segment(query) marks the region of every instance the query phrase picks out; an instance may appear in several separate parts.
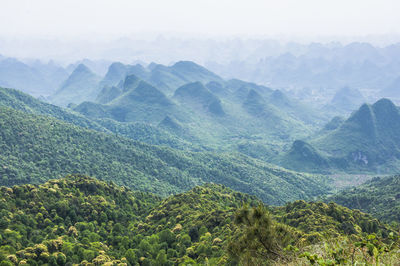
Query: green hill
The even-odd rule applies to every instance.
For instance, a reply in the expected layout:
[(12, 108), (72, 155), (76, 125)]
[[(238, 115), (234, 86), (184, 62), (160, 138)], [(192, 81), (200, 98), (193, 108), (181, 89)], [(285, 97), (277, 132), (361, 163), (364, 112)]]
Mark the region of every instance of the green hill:
[(352, 88), (347, 87), (343, 87), (336, 92), (330, 103), (326, 106), (325, 107), (327, 111), (333, 111), (339, 113), (345, 113), (350, 112), (358, 108), (365, 102), (365, 98), (364, 97), (359, 90)]
[(392, 164), (396, 164), (400, 154), (400, 135), (397, 133), (400, 132), (400, 114), (398, 109), (389, 99), (382, 99), (371, 105), (363, 104), (359, 110), (353, 113), (340, 127), (326, 135), (312, 141), (311, 144), (323, 151), (335, 157), (345, 157), (351, 167), (362, 169), (385, 172), (395, 171), (396, 167), (394, 169)]
[[(149, 84), (131, 75), (126, 77), (122, 93), (106, 104), (99, 104), (91, 102), (84, 102), (74, 108), (74, 110), (90, 118), (94, 119), (109, 118), (121, 122), (143, 122), (155, 124), (162, 120), (166, 114), (174, 114), (178, 113), (175, 106), (161, 91)], [(99, 97), (107, 96), (103, 94)]]
[(302, 169), (302, 171), (309, 172), (322, 171), (330, 168), (330, 161), (324, 156), (319, 153), (316, 149), (306, 142), (300, 140), (296, 140), (293, 144), (290, 150), (282, 156), (280, 163), (282, 165), (292, 169)]
[[(308, 142), (315, 151), (320, 154), (319, 158), (330, 162), (330, 171), (340, 170), (350, 172), (396, 173), (400, 166), (399, 157), (400, 159), (400, 113), (398, 108), (388, 99), (381, 99), (372, 105), (364, 104), (345, 121), (332, 121), (316, 137), (312, 137)], [(311, 157), (299, 156), (297, 162), (295, 162), (296, 158), (292, 157), (293, 161), (285, 164), (286, 167), (300, 171), (306, 170), (301, 165), (302, 163), (315, 164), (314, 172), (323, 171), (327, 170), (327, 164), (320, 164)], [(291, 150), (285, 156), (290, 157)]]
[(96, 98), (99, 92), (99, 83), (101, 79), (88, 68), (84, 64), (79, 64), (71, 74), (64, 82), (61, 86), (49, 99), (51, 103), (61, 106), (66, 106), (71, 103), (78, 104), (84, 101), (93, 100)]
[(202, 83), (199, 82), (189, 83), (180, 87), (176, 90), (173, 97), (182, 103), (191, 106), (194, 110), (198, 109), (203, 110), (210, 113), (214, 115), (221, 116), (225, 114), (221, 105), (221, 100), (210, 92)]
[(205, 182), (214, 182), (224, 184), (234, 189), (259, 196), (263, 201), (273, 204), (280, 204), (290, 200), (312, 198), (328, 191), (328, 180), (324, 177), (302, 174), (285, 170), (272, 165), (237, 154), (230, 155), (226, 154), (184, 152), (162, 147), (152, 146), (134, 141), (110, 134), (101, 133), (82, 128), (46, 117), (27, 114), (7, 108), (0, 108), (0, 120), (2, 131), (0, 142), (1, 148), (0, 153), (2, 165), (0, 169), (2, 185), (43, 182), (45, 176), (60, 177), (69, 173), (82, 173), (108, 180), (137, 189), (154, 192), (161, 195), (166, 195), (182, 191)]
[(396, 175), (397, 176), (385, 177), (376, 177), (357, 187), (345, 190), (327, 198), (326, 201), (332, 201), (352, 209), (358, 209), (364, 212), (369, 213), (382, 220), (389, 222), (393, 221), (399, 223), (400, 223), (400, 176)]
[(60, 107), (40, 101), (41, 100), (36, 99), (29, 95), (17, 90), (4, 88), (0, 88), (0, 107), (10, 107), (14, 109), (33, 114), (50, 116), (76, 125), (100, 131), (106, 131), (106, 129), (102, 127), (95, 122), (78, 113), (72, 112), (67, 109), (64, 109)]
[[(190, 149), (188, 148), (200, 149), (197, 145), (188, 143), (172, 134), (155, 126), (143, 123), (120, 123), (116, 121), (108, 119), (92, 120), (76, 112), (43, 102), (32, 97), (17, 90), (11, 89), (0, 88), (0, 106), (7, 107), (11, 107), (14, 109), (29, 113), (53, 117), (72, 124), (97, 131), (113, 133), (135, 140), (145, 142), (151, 144), (164, 145), (180, 149)], [(102, 110), (97, 108), (97, 104), (92, 112), (101, 112)], [(90, 103), (85, 107), (91, 108)], [(105, 113), (97, 115), (100, 116), (105, 116)]]
[[(24, 185), (9, 187), (0, 187), (0, 204), (1, 208), (0, 227), (0, 261), (3, 265), (22, 264), (38, 265), (47, 264), (60, 265), (92, 263), (96, 265), (124, 263), (130, 265), (186, 265), (191, 264), (230, 265), (246, 255), (246, 248), (253, 248), (262, 252), (254, 253), (251, 259), (272, 262), (265, 252), (270, 251), (265, 243), (284, 243), (280, 236), (290, 237), (289, 243), (295, 245), (285, 251), (286, 246), (274, 246), (270, 247), (285, 256), (285, 263), (278, 259), (274, 262), (280, 264), (305, 264), (307, 260), (301, 255), (304, 250), (313, 251), (325, 245), (326, 251), (320, 250), (319, 255), (331, 257), (336, 261), (348, 259), (352, 256), (355, 261), (373, 260), (374, 256), (367, 253), (362, 256), (361, 250), (353, 244), (364, 239), (371, 232), (379, 241), (392, 232), (390, 228), (369, 216), (358, 211), (353, 211), (335, 204), (296, 202), (269, 211), (254, 197), (234, 191), (224, 186), (213, 184), (198, 186), (187, 192), (169, 197), (163, 200), (153, 195), (141, 192), (134, 192), (129, 189), (80, 175), (69, 175), (61, 179), (54, 179), (40, 185)], [(382, 263), (398, 258), (397, 247), (392, 250), (383, 251), (379, 257)], [(242, 245), (244, 240), (252, 241), (251, 232), (257, 232), (255, 241), (249, 243), (232, 256), (229, 250)], [(334, 253), (335, 246), (326, 241), (344, 239), (340, 253)], [(243, 215), (256, 223), (252, 225), (240, 222)], [(369, 242), (382, 247), (388, 249), (382, 242)], [(267, 233), (269, 239), (257, 238)]]
[(105, 104), (113, 100), (122, 94), (122, 90), (117, 87), (113, 86), (105, 86), (100, 92), (97, 96), (95, 101), (101, 104)]

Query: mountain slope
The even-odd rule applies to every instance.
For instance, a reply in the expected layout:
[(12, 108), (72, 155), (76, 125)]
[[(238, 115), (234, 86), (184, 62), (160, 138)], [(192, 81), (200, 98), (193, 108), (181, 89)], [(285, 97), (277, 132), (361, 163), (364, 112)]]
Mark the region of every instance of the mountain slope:
[(22, 111), (26, 113), (30, 113), (40, 115), (45, 115), (53, 117), (57, 119), (61, 120), (80, 126), (100, 131), (107, 131), (106, 129), (94, 122), (81, 115), (62, 108), (48, 103), (46, 103), (34, 98), (31, 96), (20, 91), (12, 89), (0, 88), (0, 107), (10, 107), (16, 110)]
[(113, 135), (96, 132), (71, 125), (51, 118), (25, 114), (8, 108), (0, 108), (0, 121), (2, 129), (0, 143), (2, 147), (0, 153), (2, 165), (0, 171), (2, 177), (1, 184), (8, 185), (45, 181), (43, 177), (50, 176), (59, 177), (69, 173), (80, 173), (100, 177), (137, 189), (154, 192), (163, 195), (179, 192), (204, 182), (217, 182), (239, 190), (256, 195), (266, 202), (273, 204), (279, 204), (292, 199), (304, 199), (316, 196), (329, 190), (326, 178), (302, 174), (285, 170), (241, 155), (233, 155), (205, 153), (184, 152), (162, 147), (152, 146)]
[(83, 64), (79, 64), (56, 92), (50, 97), (50, 101), (54, 104), (61, 106), (66, 106), (70, 103), (78, 104), (86, 100), (94, 100), (99, 92), (99, 86), (100, 78), (84, 65)]
[[(1, 207), (0, 228), (0, 263), (5, 265), (14, 264), (52, 264), (59, 265), (92, 263), (96, 265), (125, 263), (129, 265), (144, 264), (148, 265), (193, 264), (227, 265), (234, 259), (228, 256), (227, 247), (236, 242), (237, 236), (246, 233), (246, 228), (238, 224), (240, 214), (255, 214), (255, 220), (268, 215), (269, 224), (264, 227), (254, 227), (260, 234), (272, 227), (274, 233), (284, 231), (292, 237), (290, 242), (296, 247), (311, 249), (319, 244), (327, 247), (326, 239), (344, 239), (349, 242), (341, 246), (345, 250), (354, 245), (355, 239), (360, 240), (368, 233), (373, 233), (377, 239), (384, 239), (392, 230), (372, 217), (357, 211), (353, 211), (335, 204), (296, 202), (290, 203), (285, 206), (271, 209), (271, 214), (255, 197), (232, 190), (224, 186), (213, 184), (204, 184), (184, 193), (172, 196), (162, 200), (156, 196), (146, 193), (138, 192), (81, 175), (69, 175), (61, 179), (53, 179), (41, 185), (20, 185), (11, 187), (0, 187), (0, 203)], [(286, 252), (286, 261), (299, 260), (301, 256), (292, 252)], [(363, 255), (353, 251), (353, 259)], [(340, 256), (347, 256), (347, 252), (341, 251)], [(234, 256), (241, 256), (242, 250)], [(365, 253), (363, 258), (370, 258)]]
[(203, 110), (211, 114), (218, 116), (222, 116), (225, 114), (221, 105), (221, 100), (213, 94), (200, 82), (196, 82), (192, 83), (189, 83), (182, 86), (177, 89), (174, 94), (174, 98), (184, 104), (191, 106), (190, 108)]
[(352, 209), (357, 209), (370, 214), (378, 218), (387, 222), (391, 222), (394, 221), (400, 223), (400, 176), (396, 175), (397, 176), (385, 177), (376, 177), (357, 187), (346, 190), (338, 193), (325, 199), (325, 201), (332, 201)]
[[(114, 133), (135, 140), (157, 145), (164, 145), (180, 149), (193, 149), (197, 150), (201, 149), (197, 145), (186, 142), (173, 134), (166, 131), (158, 127), (143, 123), (120, 123), (114, 120), (106, 119), (92, 120), (76, 112), (43, 102), (17, 90), (0, 88), (0, 106), (8, 107), (28, 113), (49, 116), (82, 127), (102, 132)], [(102, 110), (96, 107), (96, 112), (100, 112)], [(90, 104), (86, 107), (89, 108)]]
[[(400, 167), (400, 110), (389, 99), (381, 99), (372, 105), (364, 104), (346, 120), (336, 119), (338, 121), (332, 121), (328, 127), (309, 140), (309, 146), (319, 154), (319, 159), (312, 157), (298, 156), (297, 158), (291, 157), (292, 160), (286, 160), (286, 167), (300, 171), (304, 171), (307, 164), (314, 164), (314, 172), (319, 172), (328, 170), (333, 171), (338, 170), (342, 170), (350, 172), (362, 172), (395, 173)], [(318, 163), (321, 159), (325, 161), (329, 161), (329, 165)], [(284, 156), (290, 157), (290, 153)]]
[(110, 118), (120, 122), (136, 122), (157, 123), (163, 119), (166, 114), (175, 114), (179, 117), (179, 114), (174, 103), (170, 100), (159, 90), (148, 83), (141, 80), (132, 75), (125, 77), (124, 86), (122, 90), (122, 93), (106, 104), (99, 104), (91, 102), (84, 102), (74, 108), (74, 110), (90, 118)]
[(334, 110), (334, 111), (343, 112), (350, 112), (354, 110), (360, 106), (365, 102), (364, 96), (360, 93), (360, 91), (356, 89), (352, 89), (348, 87), (342, 87), (344, 88), (338, 90), (335, 94), (330, 103), (326, 108), (330, 108)]
[[(375, 170), (382, 165), (394, 163), (400, 158), (400, 134), (400, 114), (398, 109), (389, 99), (382, 99), (371, 105), (363, 104), (359, 110), (353, 113), (340, 127), (326, 135), (312, 141), (311, 144), (321, 150), (335, 157), (344, 157), (348, 160), (349, 164), (357, 165), (361, 168)], [(390, 171), (390, 168), (379, 168), (385, 172)]]
[(31, 64), (27, 64), (13, 58), (0, 58), (0, 87), (17, 88), (37, 97), (41, 95), (47, 96), (53, 93), (68, 76), (68, 72), (63, 68), (54, 64), (54, 62), (50, 62), (46, 64), (37, 61)]

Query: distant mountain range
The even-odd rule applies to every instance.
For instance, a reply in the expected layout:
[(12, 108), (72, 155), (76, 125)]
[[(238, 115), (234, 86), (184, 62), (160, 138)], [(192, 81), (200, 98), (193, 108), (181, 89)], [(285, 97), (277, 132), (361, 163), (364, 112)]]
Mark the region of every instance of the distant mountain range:
[(400, 44), (394, 44), (384, 47), (379, 47), (366, 43), (355, 42), (349, 44), (331, 43), (327, 44), (315, 43), (303, 45), (291, 43), (286, 50), (276, 54), (268, 54), (269, 47), (262, 48), (258, 51), (254, 51), (251, 57), (237, 60), (232, 60), (225, 63), (212, 62), (212, 60), (206, 64), (208, 68), (226, 78), (237, 78), (255, 82), (275, 88), (284, 88), (291, 91), (296, 98), (316, 103), (328, 104), (338, 89), (346, 86), (360, 90), (369, 101), (375, 101), (381, 97), (396, 97), (396, 103), (399, 97), (399, 92), (389, 92), (397, 89), (396, 81), (399, 77), (400, 69), (399, 59), (400, 49)]
[(47, 64), (41, 63), (40, 61), (36, 61), (30, 64), (26, 64), (14, 58), (0, 58), (0, 87), (16, 88), (30, 94), (37, 96), (44, 95), (46, 96), (56, 91), (61, 84), (68, 76), (68, 71), (61, 67), (51, 62)]

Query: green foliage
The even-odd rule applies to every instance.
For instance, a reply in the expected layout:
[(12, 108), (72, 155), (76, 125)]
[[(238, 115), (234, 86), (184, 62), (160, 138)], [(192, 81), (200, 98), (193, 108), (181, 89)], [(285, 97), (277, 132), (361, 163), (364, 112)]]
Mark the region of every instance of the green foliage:
[[(330, 165), (321, 165), (320, 170), (344, 170), (348, 172), (363, 172), (396, 173), (399, 168), (398, 159), (400, 152), (400, 138), (398, 133), (400, 130), (400, 113), (398, 108), (388, 99), (381, 99), (372, 105), (364, 104), (345, 121), (341, 123), (339, 127), (333, 130), (322, 132), (322, 134), (310, 141), (310, 144), (325, 155), (325, 160), (329, 160)], [(301, 171), (302, 167), (292, 168)], [(307, 160), (307, 158), (302, 159)]]
[[(231, 265), (239, 262), (245, 264), (282, 263), (287, 264), (303, 262), (308, 258), (320, 262), (340, 262), (352, 260), (362, 262), (364, 255), (368, 263), (379, 261), (384, 263), (398, 259), (398, 234), (367, 215), (333, 204), (297, 202), (268, 210), (257, 198), (234, 191), (224, 186), (212, 184), (198, 186), (187, 192), (162, 199), (156, 196), (141, 192), (134, 192), (124, 187), (79, 175), (70, 175), (62, 179), (51, 180), (41, 185), (24, 185), (0, 188), (0, 209), (3, 220), (0, 230), (0, 262), (5, 265), (24, 263), (35, 264), (62, 265), (91, 263), (98, 265), (106, 263), (136, 265)], [(366, 221), (375, 222), (377, 227), (372, 226), (374, 238), (362, 230), (350, 233), (340, 226), (339, 220), (342, 224), (351, 223), (355, 228)], [(323, 247), (322, 252), (314, 250), (319, 246)], [(318, 231), (320, 238), (312, 237)], [(315, 213), (311, 216), (307, 211)]]
[(326, 179), (322, 177), (303, 174), (289, 171), (237, 154), (231, 155), (225, 154), (185, 152), (163, 147), (152, 146), (130, 140), (110, 134), (101, 133), (85, 129), (47, 117), (26, 114), (10, 109), (0, 107), (0, 125), (2, 129), (0, 137), (0, 156), (1, 160), (0, 171), (0, 185), (10, 185), (25, 183), (37, 183), (45, 181), (47, 176), (61, 177), (69, 173), (79, 173), (99, 177), (104, 180), (112, 180), (118, 184), (128, 186), (134, 189), (153, 192), (164, 196), (186, 190), (198, 184), (206, 182), (216, 182), (244, 192), (259, 196), (262, 200), (271, 204), (279, 204), (290, 200), (310, 198), (321, 194), (329, 190)]
[(332, 201), (352, 209), (358, 209), (364, 212), (369, 213), (383, 221), (399, 223), (400, 221), (400, 176), (396, 175), (397, 176), (385, 177), (376, 177), (357, 187), (345, 190), (324, 199), (326, 201)]
[(4, 187), (0, 188), (2, 216), (8, 224), (0, 229), (0, 253), (9, 256), (16, 256), (16, 260), (32, 259), (40, 264), (47, 263), (57, 265), (64, 265), (68, 263), (78, 263), (84, 260), (91, 261), (106, 259), (104, 255), (121, 258), (125, 255), (130, 263), (137, 261), (136, 253), (130, 248), (140, 241), (140, 237), (131, 234), (132, 229), (147, 216), (151, 208), (157, 205), (160, 201), (158, 197), (140, 192), (133, 192), (123, 187), (118, 187), (112, 183), (101, 182), (84, 176), (72, 175), (60, 180), (51, 180), (44, 184), (37, 186), (30, 185), (16, 186), (10, 188)]
[(314, 202), (297, 201), (289, 203), (282, 207), (273, 208), (273, 212), (277, 220), (307, 233), (303, 237), (303, 241), (310, 243), (315, 243), (325, 239), (333, 238), (342, 235), (358, 235), (375, 233), (381, 237), (387, 237), (391, 231), (387, 226), (368, 214), (363, 213), (357, 210), (351, 210), (345, 207), (332, 203), (327, 204), (320, 202)]
[(290, 244), (294, 244), (298, 236), (288, 227), (273, 221), (269, 213), (264, 206), (259, 205), (258, 207), (250, 209), (246, 206), (237, 211), (235, 218), (235, 223), (239, 225), (239, 229), (235, 236), (230, 241), (228, 248), (228, 253), (232, 262), (238, 263), (241, 265), (257, 265), (267, 263), (271, 261), (281, 260), (285, 259), (284, 251), (282, 247), (285, 247)]
[(66, 106), (71, 103), (78, 104), (86, 100), (94, 100), (99, 92), (98, 84), (100, 81), (100, 77), (95, 74), (83, 64), (79, 64), (74, 70), (68, 78), (54, 94), (50, 97), (50, 101), (55, 104), (61, 106)]
[[(362, 262), (366, 265), (378, 264), (390, 265), (399, 260), (399, 237), (397, 232), (366, 214), (350, 210), (335, 204), (327, 205), (323, 203), (307, 203), (303, 201), (298, 201), (282, 207), (274, 208), (271, 214), (262, 206), (250, 208), (246, 207), (242, 208), (236, 213), (235, 220), (240, 226), (229, 242), (228, 249), (229, 261), (235, 265), (269, 265), (273, 264), (282, 265), (302, 265), (306, 264), (317, 265), (357, 265)], [(342, 226), (346, 224), (355, 228), (359, 226), (360, 230), (349, 231), (346, 227)], [(362, 226), (369, 223), (375, 225), (364, 230)], [(371, 229), (374, 233), (370, 234)]]
[(174, 196), (162, 201), (158, 197), (140, 192), (133, 192), (128, 189), (79, 175), (70, 175), (63, 179), (53, 180), (38, 186), (31, 185), (15, 186), (11, 188), (0, 187), (1, 206), (7, 225), (0, 228), (0, 252), (7, 262), (7, 257), (12, 256), (17, 262), (30, 259), (40, 264), (47, 264), (61, 265), (86, 261), (94, 263), (112, 262), (116, 263), (125, 261), (131, 265), (148, 262), (152, 265), (167, 265), (183, 263), (189, 259), (199, 263), (204, 263), (210, 258), (221, 259), (224, 255), (223, 247), (234, 228), (232, 223), (234, 211), (244, 203), (253, 204), (259, 202), (256, 198), (233, 191), (223, 186), (208, 184), (185, 193)]

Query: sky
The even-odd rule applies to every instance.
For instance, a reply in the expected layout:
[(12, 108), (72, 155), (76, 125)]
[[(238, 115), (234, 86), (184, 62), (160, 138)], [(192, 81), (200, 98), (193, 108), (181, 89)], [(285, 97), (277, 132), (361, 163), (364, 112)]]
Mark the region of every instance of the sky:
[(355, 36), (395, 34), (400, 34), (400, 17), (398, 13), (400, 9), (400, 1), (394, 0), (260, 0), (106, 0), (1, 0), (0, 17), (0, 37), (50, 37), (91, 38), (95, 37), (104, 38), (151, 33), (167, 33), (213, 36)]

